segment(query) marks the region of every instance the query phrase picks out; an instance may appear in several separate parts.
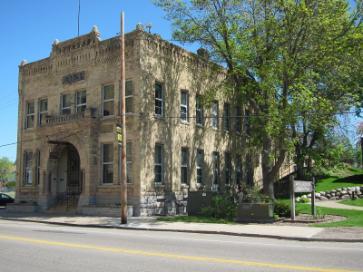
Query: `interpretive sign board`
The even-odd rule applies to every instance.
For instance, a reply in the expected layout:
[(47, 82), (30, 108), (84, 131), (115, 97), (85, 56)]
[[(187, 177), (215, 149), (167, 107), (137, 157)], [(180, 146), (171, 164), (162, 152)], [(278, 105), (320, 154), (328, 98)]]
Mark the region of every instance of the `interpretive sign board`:
[(290, 183), (291, 191), (290, 189), (291, 207), (291, 220), (294, 221), (296, 216), (295, 211), (296, 204), (295, 201), (295, 193), (299, 193), (310, 192), (311, 194), (311, 208), (312, 214), (315, 218), (316, 214), (315, 201), (315, 179), (314, 177), (312, 181), (298, 180), (294, 180), (294, 176), (290, 176)]

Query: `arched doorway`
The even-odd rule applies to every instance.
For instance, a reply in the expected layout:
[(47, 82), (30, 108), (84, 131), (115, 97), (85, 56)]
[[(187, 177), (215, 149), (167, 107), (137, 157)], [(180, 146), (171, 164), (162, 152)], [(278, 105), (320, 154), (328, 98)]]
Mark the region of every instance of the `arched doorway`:
[(82, 179), (83, 175), (80, 166), (80, 157), (78, 152), (76, 148), (71, 144), (67, 142), (57, 142), (52, 150), (50, 154), (50, 159), (53, 161), (52, 165), (52, 169), (49, 169), (53, 180), (51, 187), (51, 193), (55, 198), (56, 206), (64, 207), (68, 210), (73, 208), (77, 208), (79, 197), (82, 191)]

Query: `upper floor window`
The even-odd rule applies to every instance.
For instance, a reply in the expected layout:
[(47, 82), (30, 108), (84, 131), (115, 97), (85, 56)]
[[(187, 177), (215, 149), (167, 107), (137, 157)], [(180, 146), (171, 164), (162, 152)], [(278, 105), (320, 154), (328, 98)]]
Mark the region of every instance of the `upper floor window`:
[(231, 178), (231, 167), (232, 169), (231, 162), (231, 156), (229, 152), (225, 152), (225, 184), (230, 184)]
[(40, 99), (38, 105), (38, 109), (39, 113), (38, 118), (38, 122), (39, 126), (46, 124), (46, 117), (48, 114), (48, 99), (46, 98), (42, 98), (44, 99)]
[(114, 162), (113, 155), (113, 144), (102, 144), (102, 148), (101, 146), (102, 152), (102, 182), (107, 184), (108, 183), (113, 183), (113, 160)]
[(188, 91), (184, 90), (183, 90), (179, 93), (181, 94), (180, 99), (181, 99), (180, 106), (180, 115), (181, 121), (186, 122), (188, 122), (189, 116), (189, 96)]
[(240, 106), (237, 106), (236, 109), (235, 125), (235, 129), (237, 133), (241, 133), (242, 131), (242, 119), (243, 121), (242, 111)]
[(181, 183), (184, 184), (188, 184), (188, 174), (189, 156), (189, 152), (188, 148), (184, 147), (182, 147), (181, 152)]
[(32, 128), (34, 127), (35, 111), (34, 101), (31, 101), (26, 103), (26, 113), (25, 128)]
[(155, 115), (160, 116), (158, 117), (164, 116), (164, 112), (163, 97), (163, 87), (161, 83), (157, 82), (155, 82)]
[(24, 185), (30, 185), (33, 183), (32, 178), (32, 166), (33, 156), (33, 152), (29, 151), (25, 151), (24, 153), (23, 170), (23, 181)]
[(223, 114), (223, 121), (224, 129), (225, 131), (229, 131), (230, 129), (230, 105), (229, 103), (225, 103), (224, 105)]
[(84, 112), (86, 109), (87, 104), (87, 100), (86, 91), (84, 90), (80, 91), (77, 91), (76, 94), (76, 112)]
[(114, 115), (114, 85), (104, 85), (102, 91), (102, 101), (103, 105), (102, 106), (103, 112), (103, 116), (109, 116)]
[(202, 100), (200, 95), (197, 95), (196, 98), (196, 124), (199, 125), (203, 126), (204, 124), (204, 114), (202, 106)]
[(217, 101), (213, 101), (211, 107), (211, 124), (213, 128), (218, 128), (218, 122), (219, 116), (218, 103)]
[(203, 176), (204, 158), (204, 150), (202, 149), (197, 149), (196, 165), (197, 183), (199, 184), (203, 184)]
[(62, 94), (61, 97), (61, 111), (60, 111), (62, 115), (64, 115), (71, 114), (72, 110), (73, 98), (72, 94)]
[(126, 81), (125, 96), (125, 101), (126, 105), (125, 112), (128, 113), (134, 112), (133, 105), (133, 82), (132, 80), (128, 80)]
[(212, 156), (213, 178), (213, 183), (214, 185), (218, 185), (219, 184), (220, 170), (220, 157), (218, 152), (213, 152)]
[(164, 162), (163, 145), (161, 144), (156, 144), (155, 147), (155, 160), (154, 169), (155, 177), (154, 179), (155, 183), (163, 183), (164, 181)]

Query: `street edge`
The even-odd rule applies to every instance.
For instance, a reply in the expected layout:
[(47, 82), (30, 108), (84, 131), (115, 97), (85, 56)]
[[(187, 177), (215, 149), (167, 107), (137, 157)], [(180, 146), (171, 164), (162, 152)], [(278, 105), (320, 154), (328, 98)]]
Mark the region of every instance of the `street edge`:
[(192, 230), (170, 229), (158, 229), (141, 227), (119, 226), (100, 225), (86, 224), (63, 223), (61, 222), (52, 222), (37, 220), (29, 220), (25, 219), (0, 217), (1, 220), (26, 222), (37, 223), (64, 226), (77, 227), (94, 228), (115, 229), (143, 231), (171, 232), (188, 233), (209, 234), (213, 234), (231, 236), (249, 237), (260, 238), (265, 238), (283, 240), (301, 241), (312, 242), (333, 242), (356, 243), (363, 243), (363, 239), (344, 239), (322, 238), (316, 238), (312, 237), (308, 238), (300, 237), (290, 237), (275, 235), (254, 234), (244, 233), (239, 233), (220, 231), (214, 231)]

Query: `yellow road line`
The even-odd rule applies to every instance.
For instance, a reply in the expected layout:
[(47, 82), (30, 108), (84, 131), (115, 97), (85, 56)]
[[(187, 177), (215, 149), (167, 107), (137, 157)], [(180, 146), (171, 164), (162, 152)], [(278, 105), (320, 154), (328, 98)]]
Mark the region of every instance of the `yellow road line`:
[(264, 262), (258, 262), (248, 261), (229, 259), (195, 256), (182, 255), (148, 251), (127, 249), (128, 248), (109, 247), (93, 245), (62, 242), (46, 240), (34, 239), (24, 237), (16, 236), (8, 236), (0, 235), (0, 240), (18, 241), (27, 243), (31, 244), (46, 245), (50, 246), (71, 248), (78, 249), (85, 249), (108, 252), (128, 254), (135, 255), (146, 256), (159, 257), (171, 259), (185, 260), (202, 262), (213, 263), (231, 264), (243, 266), (263, 267), (279, 269), (286, 269), (300, 271), (331, 272), (356, 272), (351, 270), (327, 268), (313, 267), (294, 265), (281, 264)]

